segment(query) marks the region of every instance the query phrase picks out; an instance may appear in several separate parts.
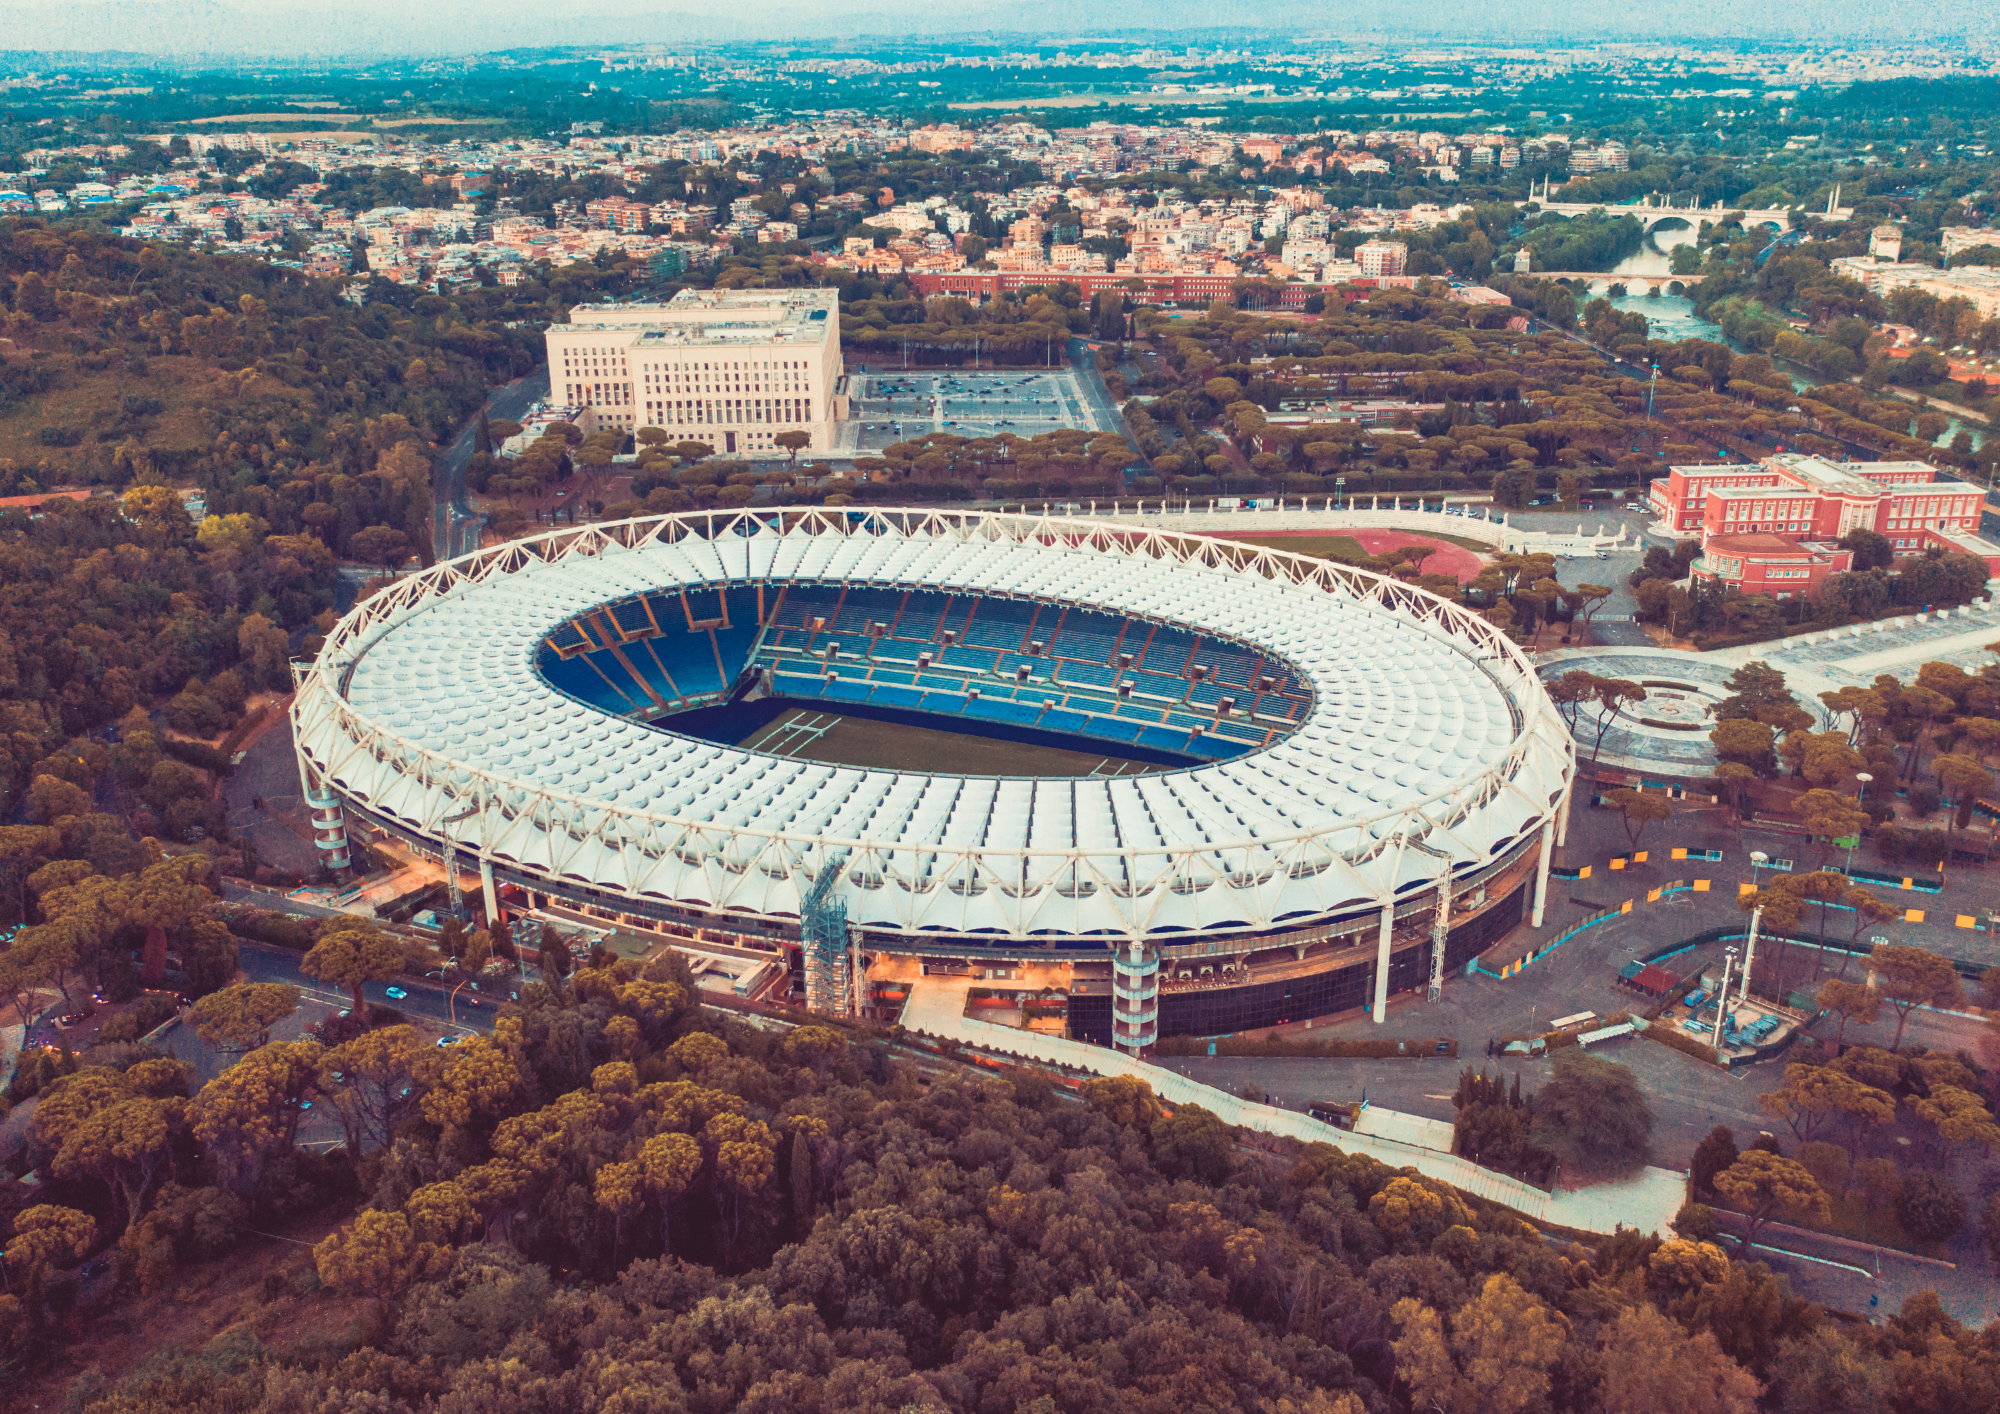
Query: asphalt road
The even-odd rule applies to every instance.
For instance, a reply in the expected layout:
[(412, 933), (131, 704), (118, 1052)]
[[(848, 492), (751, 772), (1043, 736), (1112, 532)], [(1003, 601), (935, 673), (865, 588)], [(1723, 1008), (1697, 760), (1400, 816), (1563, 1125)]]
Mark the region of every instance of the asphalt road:
[(1101, 429), (1116, 432), (1125, 437), (1135, 454), (1140, 454), (1137, 444), (1126, 430), (1122, 415), (1097, 369), (1088, 342), (1081, 338), (1072, 338), (1067, 345), (1068, 356), (1085, 397), (1092, 405)]
[[(468, 510), (465, 470), (474, 453), (478, 420), (469, 419), (454, 442), (440, 455), (435, 470), (434, 553), (439, 561), (470, 552), (478, 547), (482, 517)], [(548, 370), (544, 366), (490, 393), (486, 406), (488, 418), (516, 421), (532, 406), (549, 396)]]
[[(420, 1019), (467, 1034), (491, 1032), (498, 1002), (505, 1000), (515, 984), (509, 979), (483, 980), (484, 998), (470, 983), (455, 989), (435, 983), (404, 978), (392, 983), (371, 982), (363, 986), (363, 996), (372, 1003), (395, 1008), (413, 1019)], [(304, 975), (300, 969), (301, 954), (244, 940), (239, 945), (239, 965), (249, 981), (288, 983), (299, 987), (308, 999), (333, 1005), (336, 1010), (351, 1005), (348, 995)], [(387, 987), (396, 986), (408, 994), (400, 1000), (388, 997)], [(307, 912), (307, 907), (287, 902), (288, 911)], [(270, 905), (276, 901), (267, 896), (256, 901)]]

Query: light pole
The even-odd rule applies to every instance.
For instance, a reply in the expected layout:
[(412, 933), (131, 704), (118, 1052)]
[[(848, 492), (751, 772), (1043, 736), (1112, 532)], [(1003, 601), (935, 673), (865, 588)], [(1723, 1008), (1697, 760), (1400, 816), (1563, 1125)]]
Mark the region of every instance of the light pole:
[(1717, 1008), (1718, 1012), (1713, 1035), (1713, 1047), (1719, 1052), (1721, 1048), (1721, 1040), (1724, 1021), (1729, 1011), (1728, 1001), (1729, 973), (1737, 950), (1733, 947), (1727, 947), (1725, 951), (1725, 961), (1722, 982), (1717, 999)]
[[(1865, 797), (1867, 787), (1874, 779), (1871, 773), (1861, 772), (1856, 775), (1857, 787), (1856, 805), (1861, 805)], [(1852, 854), (1859, 841), (1859, 828), (1850, 836), (1843, 871), (1851, 880), (1851, 870)]]
[(1739, 992), (1739, 1000), (1747, 1004), (1748, 996), (1748, 988), (1754, 969), (1754, 953), (1761, 917), (1761, 905), (1753, 910), (1749, 931), (1741, 984)]
[(1757, 892), (1759, 887), (1759, 870), (1769, 862), (1769, 857), (1766, 852), (1759, 850), (1751, 851), (1749, 856), (1753, 872), (1753, 892)]

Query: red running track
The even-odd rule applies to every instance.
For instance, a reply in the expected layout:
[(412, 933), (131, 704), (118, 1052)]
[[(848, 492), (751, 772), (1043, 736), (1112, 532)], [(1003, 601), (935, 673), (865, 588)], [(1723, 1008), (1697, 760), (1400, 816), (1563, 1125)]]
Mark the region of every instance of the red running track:
[[(1367, 529), (1330, 529), (1324, 530), (1275, 531), (1261, 530), (1249, 533), (1259, 539), (1322, 539), (1337, 535), (1353, 539), (1370, 555), (1381, 554), (1399, 547), (1416, 544), (1435, 546), (1437, 552), (1424, 561), (1422, 568), (1424, 573), (1451, 574), (1463, 585), (1476, 577), (1484, 565), (1483, 557), (1476, 552), (1423, 535), (1393, 530)], [(1224, 532), (1210, 532), (1218, 538), (1232, 538)]]

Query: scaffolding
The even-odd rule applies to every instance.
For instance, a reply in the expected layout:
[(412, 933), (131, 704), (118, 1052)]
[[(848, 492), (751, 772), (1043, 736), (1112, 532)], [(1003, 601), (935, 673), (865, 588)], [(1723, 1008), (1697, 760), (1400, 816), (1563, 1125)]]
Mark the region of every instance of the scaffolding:
[(856, 969), (850, 945), (846, 900), (834, 890), (845, 859), (841, 855), (822, 866), (802, 904), (800, 914), (807, 1008), (815, 1013), (845, 1017), (855, 1015)]

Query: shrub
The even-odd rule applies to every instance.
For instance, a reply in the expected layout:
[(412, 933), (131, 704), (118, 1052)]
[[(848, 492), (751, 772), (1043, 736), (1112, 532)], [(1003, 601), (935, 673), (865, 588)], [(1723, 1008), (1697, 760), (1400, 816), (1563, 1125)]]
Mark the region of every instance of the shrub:
[(310, 951), (316, 942), (319, 920), (245, 906), (234, 906), (224, 912), (223, 919), (230, 931), (237, 936), (268, 945), (300, 952)]
[(1967, 1212), (1965, 1200), (1956, 1188), (1937, 1175), (1927, 1172), (1916, 1172), (1905, 1175), (1895, 1201), (1897, 1216), (1908, 1235), (1920, 1242), (1939, 1242), (1956, 1235), (1963, 1227)]
[(1906, 797), (1906, 802), (1912, 814), (1918, 818), (1925, 818), (1934, 813), (1941, 801), (1941, 794), (1936, 785), (1927, 781), (1921, 781), (1909, 786)]
[[(162, 736), (159, 741), (161, 750), (168, 756), (197, 768), (225, 775), (230, 768), (230, 757), (215, 747), (203, 742)], [(219, 731), (221, 719), (218, 715), (214, 723)]]
[(1713, 1047), (1680, 1030), (1677, 1026), (1651, 1025), (1643, 1034), (1648, 1038), (1670, 1046), (1711, 1064), (1721, 1065), (1717, 1053)]
[(1701, 1203), (1689, 1202), (1681, 1207), (1672, 1223), (1676, 1235), (1687, 1241), (1714, 1243), (1717, 1239), (1719, 1228), (1712, 1208)]

